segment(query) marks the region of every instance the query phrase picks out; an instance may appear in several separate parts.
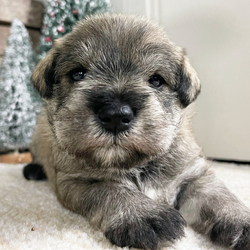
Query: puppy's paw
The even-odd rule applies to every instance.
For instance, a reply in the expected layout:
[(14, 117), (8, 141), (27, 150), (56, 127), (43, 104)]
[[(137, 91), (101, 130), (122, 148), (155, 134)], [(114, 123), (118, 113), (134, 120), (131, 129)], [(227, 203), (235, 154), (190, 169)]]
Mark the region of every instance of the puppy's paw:
[(216, 223), (213, 227), (211, 231), (211, 240), (214, 242), (230, 248), (236, 250), (249, 250), (250, 248), (250, 223), (238, 222), (231, 222), (224, 220), (225, 221), (220, 221)]
[(166, 210), (154, 211), (154, 213), (147, 216), (142, 217), (131, 220), (126, 220), (116, 224), (116, 225), (111, 227), (105, 232), (105, 236), (111, 241), (111, 243), (121, 247), (127, 246), (137, 248), (154, 250), (165, 241), (169, 241), (172, 242), (184, 236), (184, 227), (186, 223), (181, 215), (178, 211), (171, 208), (169, 208)]
[(46, 180), (47, 178), (45, 174), (42, 166), (38, 164), (34, 163), (30, 163), (24, 167), (23, 172), (24, 177), (28, 180)]

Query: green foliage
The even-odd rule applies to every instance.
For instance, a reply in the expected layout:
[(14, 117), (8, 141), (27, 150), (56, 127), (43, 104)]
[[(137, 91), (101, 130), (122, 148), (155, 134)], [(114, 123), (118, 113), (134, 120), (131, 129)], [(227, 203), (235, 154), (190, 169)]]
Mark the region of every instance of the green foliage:
[(90, 14), (95, 14), (99, 12), (103, 13), (109, 11), (110, 7), (109, 0), (48, 0), (47, 6), (44, 14), (42, 32), (40, 43), (38, 60), (42, 59), (45, 55), (48, 50), (52, 47), (53, 40), (59, 38), (63, 36), (72, 30), (72, 26), (78, 21), (84, 18)]

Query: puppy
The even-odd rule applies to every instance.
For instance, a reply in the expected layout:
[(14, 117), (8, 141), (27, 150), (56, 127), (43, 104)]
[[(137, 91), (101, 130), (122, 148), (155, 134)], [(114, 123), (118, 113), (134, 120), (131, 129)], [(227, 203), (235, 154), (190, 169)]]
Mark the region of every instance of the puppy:
[(35, 86), (46, 104), (38, 120), (31, 146), (33, 162), (24, 168), (24, 174), (27, 179), (43, 179), (47, 177), (52, 184), (59, 200), (63, 206), (86, 217), (92, 226), (103, 231), (106, 237), (115, 245), (122, 247), (126, 246), (147, 249), (159, 249), (184, 236), (184, 227), (186, 223), (197, 231), (206, 235), (214, 242), (233, 249), (250, 249), (250, 212), (214, 175), (209, 169), (209, 165), (195, 141), (190, 128), (190, 118), (192, 114), (192, 103), (200, 92), (200, 84), (197, 75), (182, 49), (174, 45), (167, 37), (163, 30), (154, 23), (143, 18), (131, 15), (104, 14), (90, 17), (78, 23), (71, 33), (58, 40), (43, 60), (39, 62), (32, 77)]

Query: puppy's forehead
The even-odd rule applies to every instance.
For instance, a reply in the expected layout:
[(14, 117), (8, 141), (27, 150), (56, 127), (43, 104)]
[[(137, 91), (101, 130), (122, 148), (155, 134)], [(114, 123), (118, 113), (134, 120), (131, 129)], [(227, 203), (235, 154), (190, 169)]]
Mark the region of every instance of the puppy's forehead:
[(76, 26), (71, 34), (75, 39), (80, 39), (81, 41), (85, 41), (90, 40), (92, 44), (94, 40), (98, 46), (100, 43), (109, 42), (117, 43), (119, 46), (124, 45), (131, 46), (134, 42), (138, 45), (143, 42), (146, 43), (166, 43), (167, 38), (164, 31), (155, 23), (145, 18), (131, 15), (102, 15), (98, 16), (93, 16), (86, 19), (81, 22)]
[(170, 41), (163, 30), (153, 22), (141, 17), (129, 15), (102, 15), (91, 17), (79, 23), (67, 37), (64, 42), (64, 60), (78, 63), (87, 68), (98, 70), (100, 72), (109, 70), (113, 72), (118, 70), (126, 73), (139, 70), (143, 63), (145, 67), (151, 67), (151, 71), (157, 71), (164, 63), (164, 67), (178, 59), (178, 54), (174, 45)]

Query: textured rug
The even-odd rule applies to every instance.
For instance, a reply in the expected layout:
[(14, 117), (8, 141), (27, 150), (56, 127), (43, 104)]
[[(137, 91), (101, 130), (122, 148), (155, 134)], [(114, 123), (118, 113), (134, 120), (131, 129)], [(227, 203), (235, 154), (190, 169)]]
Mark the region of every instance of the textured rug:
[[(14, 165), (0, 164), (0, 250), (30, 250), (48, 250), (52, 249), (65, 250), (78, 250), (82, 249), (99, 250), (109, 250), (121, 249), (110, 244), (105, 238), (102, 233), (91, 228), (86, 220), (81, 216), (67, 210), (60, 205), (50, 187), (48, 182), (42, 182), (26, 181), (22, 175), (22, 169), (23, 165)], [(227, 187), (233, 192), (250, 208), (250, 166), (220, 163), (213, 163), (213, 167), (218, 177), (223, 180)], [(168, 250), (172, 249), (181, 250), (221, 250), (225, 249), (211, 244), (204, 236), (198, 234), (189, 228), (186, 228), (186, 237), (176, 243), (174, 248), (168, 248)]]

